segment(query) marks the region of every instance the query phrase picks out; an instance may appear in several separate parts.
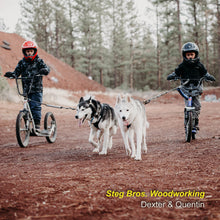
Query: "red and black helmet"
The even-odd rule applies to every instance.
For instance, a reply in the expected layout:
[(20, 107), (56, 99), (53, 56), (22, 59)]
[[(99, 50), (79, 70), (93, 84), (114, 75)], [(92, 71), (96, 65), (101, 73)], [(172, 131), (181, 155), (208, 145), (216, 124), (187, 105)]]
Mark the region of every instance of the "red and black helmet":
[[(33, 61), (37, 55), (37, 50), (38, 52), (37, 45), (34, 41), (25, 41), (22, 46), (22, 50), (24, 57), (26, 60)], [(26, 51), (28, 49), (34, 49), (34, 54), (30, 56), (27, 56)]]

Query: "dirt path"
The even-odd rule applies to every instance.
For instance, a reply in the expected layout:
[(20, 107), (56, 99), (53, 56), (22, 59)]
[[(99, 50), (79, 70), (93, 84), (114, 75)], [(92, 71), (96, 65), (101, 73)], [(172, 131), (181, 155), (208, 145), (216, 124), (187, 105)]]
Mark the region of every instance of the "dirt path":
[[(202, 103), (202, 110), (200, 120), (200, 131), (196, 140), (189, 144), (184, 142), (183, 123), (183, 106), (181, 101), (176, 103), (152, 103), (146, 106), (147, 115), (150, 126), (147, 132), (148, 153), (142, 156), (142, 161), (135, 161), (126, 156), (119, 130), (113, 141), (113, 147), (107, 156), (102, 156), (92, 153), (92, 148), (88, 142), (89, 128), (86, 123), (80, 129), (74, 117), (74, 112), (69, 110), (61, 110), (44, 108), (43, 112), (52, 110), (55, 114), (58, 126), (58, 136), (55, 144), (48, 144), (45, 138), (31, 138), (31, 143), (27, 148), (23, 149), (18, 146), (15, 135), (15, 118), (22, 105), (16, 104), (1, 103), (0, 116), (0, 219), (110, 219), (220, 219), (220, 183), (219, 179), (220, 153), (220, 133), (219, 129), (220, 115), (220, 103)], [(156, 197), (151, 196), (151, 191), (168, 192)], [(181, 197), (171, 197), (167, 196), (177, 192), (182, 192)]]

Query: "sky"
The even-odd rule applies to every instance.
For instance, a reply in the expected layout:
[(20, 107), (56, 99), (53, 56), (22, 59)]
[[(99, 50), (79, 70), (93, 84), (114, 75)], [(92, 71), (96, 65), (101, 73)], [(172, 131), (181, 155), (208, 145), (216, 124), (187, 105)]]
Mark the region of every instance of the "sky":
[[(19, 18), (21, 18), (20, 7), (19, 2), (21, 1), (19, 0), (0, 0), (0, 19), (4, 18), (3, 19), (5, 24), (8, 29), (7, 31), (10, 32), (14, 32), (16, 24)], [(144, 21), (149, 22), (147, 19), (146, 11), (146, 7), (149, 5), (148, 0), (135, 0), (135, 3), (139, 13), (140, 19)]]
[(0, 18), (3, 18), (5, 25), (9, 28), (8, 32), (13, 32), (15, 31), (15, 27), (18, 20), (21, 16), (20, 11), (19, 0), (0, 0)]

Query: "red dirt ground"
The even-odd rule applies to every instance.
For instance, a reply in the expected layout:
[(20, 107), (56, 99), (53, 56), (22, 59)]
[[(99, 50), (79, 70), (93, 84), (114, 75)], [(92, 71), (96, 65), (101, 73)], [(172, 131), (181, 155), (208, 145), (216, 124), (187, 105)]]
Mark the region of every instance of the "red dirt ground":
[[(202, 102), (202, 110), (200, 118), (200, 130), (196, 139), (190, 143), (185, 143), (183, 125), (183, 102), (175, 98), (167, 103), (153, 102), (145, 106), (150, 127), (147, 131), (148, 154), (142, 154), (142, 161), (135, 161), (125, 155), (121, 134), (119, 130), (113, 141), (113, 147), (107, 156), (100, 156), (92, 152), (92, 146), (88, 143), (89, 129), (87, 122), (80, 128), (74, 116), (76, 112), (69, 110), (62, 110), (43, 107), (43, 114), (47, 111), (53, 111), (56, 117), (58, 128), (58, 136), (56, 142), (52, 144), (47, 143), (45, 138), (39, 137), (31, 137), (30, 143), (27, 148), (20, 148), (17, 143), (15, 133), (15, 118), (22, 105), (2, 102), (0, 112), (0, 153), (1, 157), (0, 166), (0, 219), (106, 219), (205, 219), (220, 219), (220, 183), (219, 179), (220, 149), (220, 133), (219, 129), (220, 113), (220, 102), (212, 103)], [(151, 197), (150, 190), (186, 192), (190, 191), (205, 192), (204, 198), (197, 197)], [(107, 197), (107, 190), (124, 192), (124, 198), (112, 197)], [(145, 192), (146, 197), (142, 197), (138, 194), (130, 197), (125, 195), (129, 189), (136, 193)], [(153, 206), (154, 203), (157, 207), (141, 207), (141, 201), (148, 202)], [(178, 208), (181, 203), (195, 206)], [(168, 207), (171, 200), (173, 207)], [(164, 207), (159, 207), (164, 202)]]

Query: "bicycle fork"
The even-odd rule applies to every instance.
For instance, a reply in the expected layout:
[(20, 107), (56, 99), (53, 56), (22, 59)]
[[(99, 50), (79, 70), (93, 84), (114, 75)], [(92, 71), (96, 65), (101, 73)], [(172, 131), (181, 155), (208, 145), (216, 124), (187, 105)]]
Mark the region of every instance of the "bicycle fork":
[(185, 121), (184, 125), (186, 126), (186, 124), (189, 119), (189, 117), (193, 117), (191, 118), (192, 122), (192, 133), (195, 134), (196, 134), (195, 121), (195, 107), (192, 106), (192, 98), (191, 96), (189, 97), (188, 98), (187, 106), (185, 106), (184, 111), (185, 117)]

